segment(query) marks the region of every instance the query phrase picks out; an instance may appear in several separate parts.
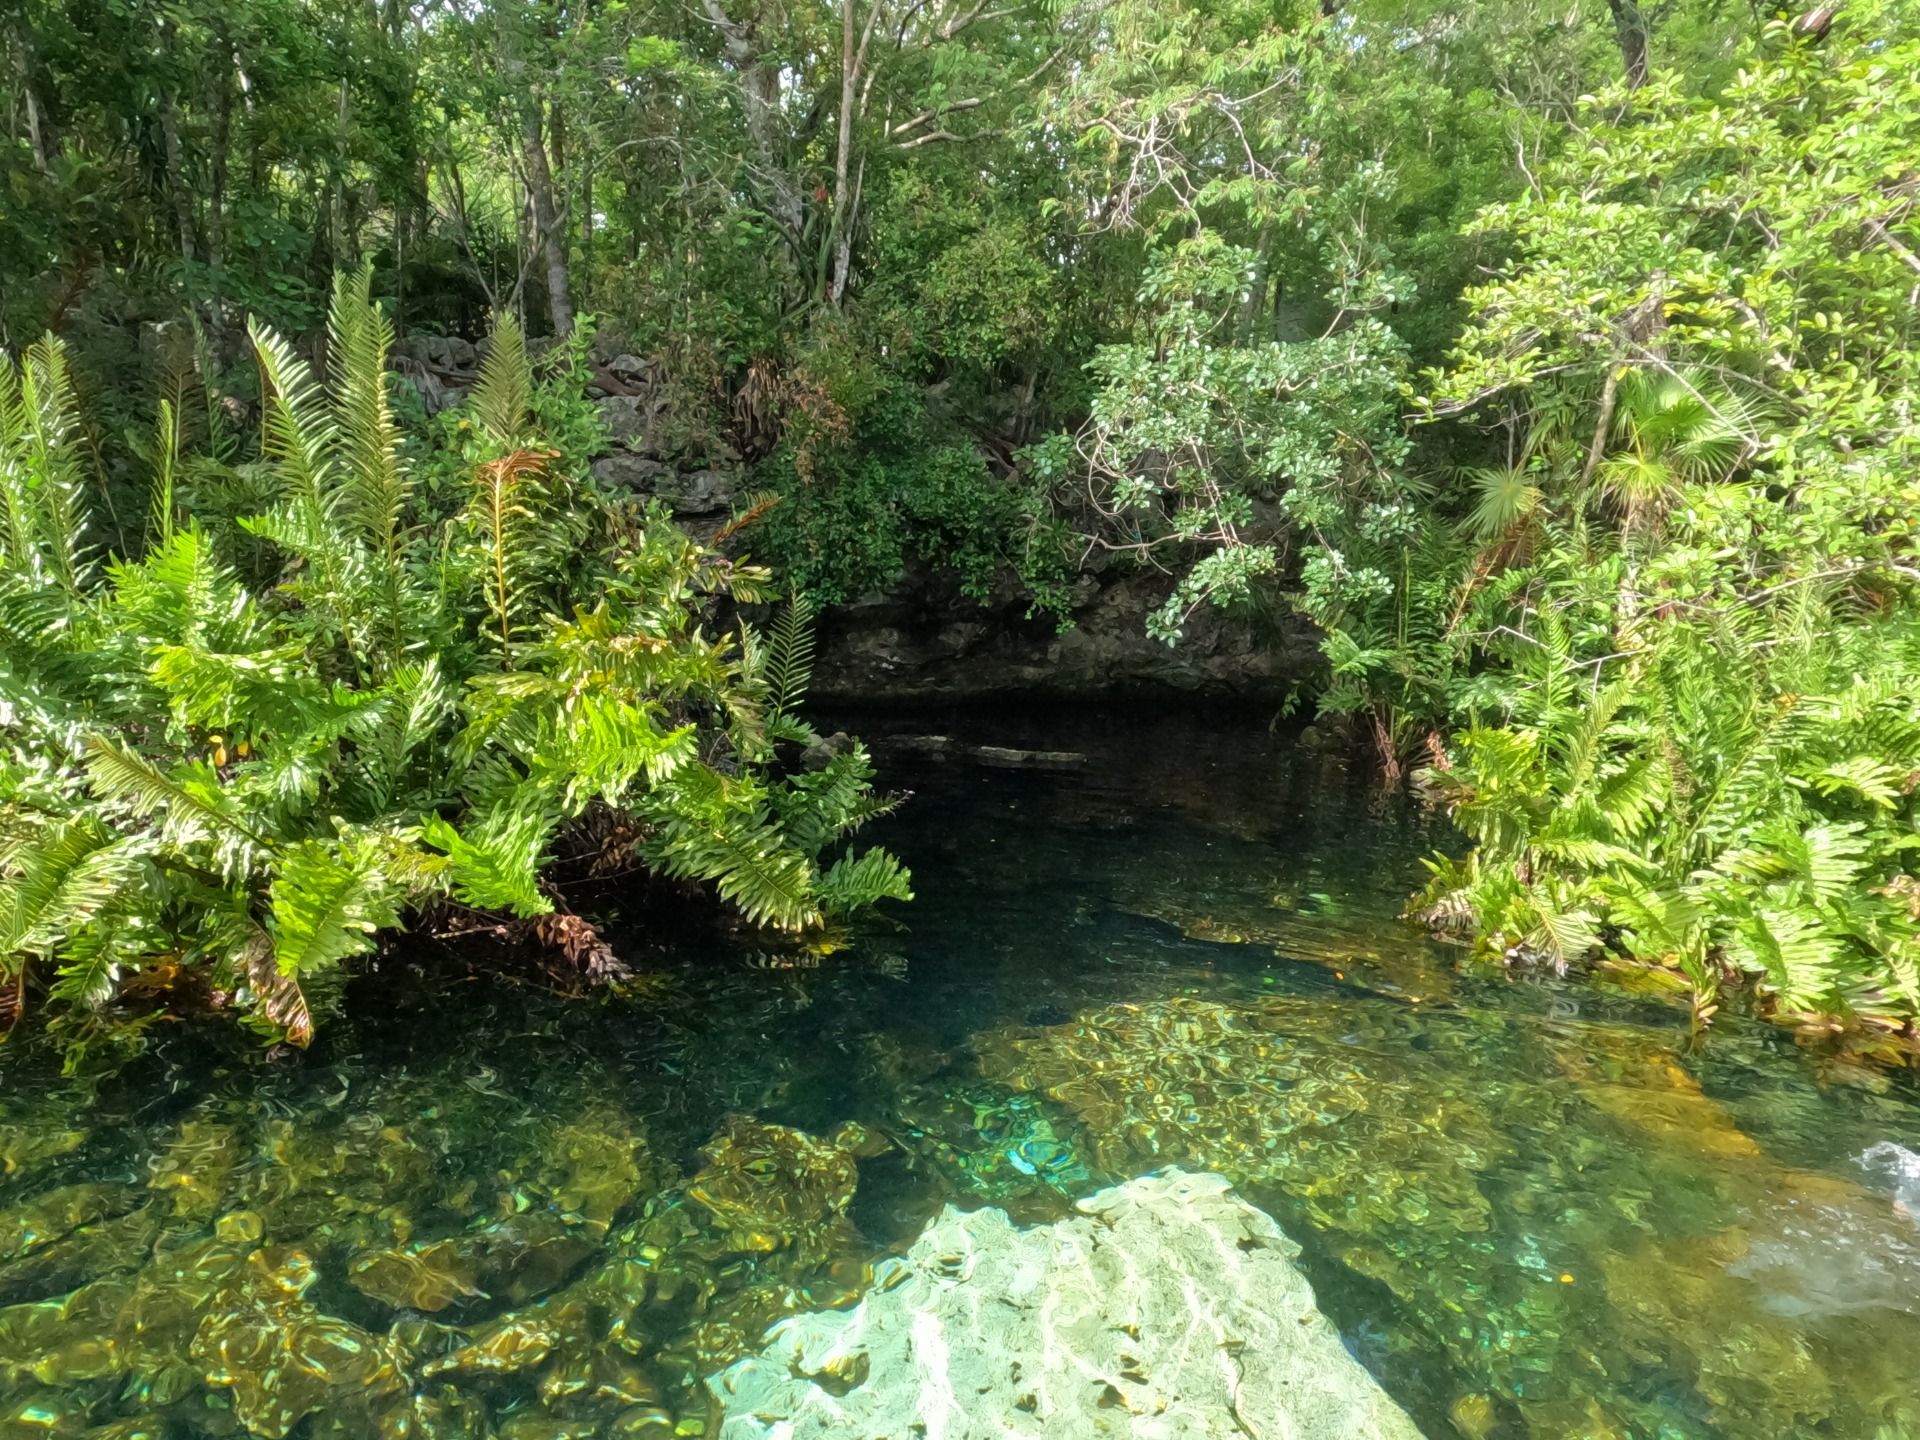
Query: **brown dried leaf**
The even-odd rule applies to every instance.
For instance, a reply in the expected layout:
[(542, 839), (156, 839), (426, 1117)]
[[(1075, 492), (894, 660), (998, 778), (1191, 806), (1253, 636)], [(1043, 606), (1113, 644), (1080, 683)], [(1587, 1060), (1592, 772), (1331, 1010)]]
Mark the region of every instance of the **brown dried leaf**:
[(536, 942), (547, 948), (558, 951), (596, 983), (605, 983), (627, 977), (630, 973), (598, 930), (589, 922), (577, 915), (557, 912), (540, 917), (531, 924), (529, 933)]
[(241, 957), (241, 968), (256, 995), (261, 1011), (284, 1030), (288, 1042), (301, 1048), (309, 1044), (313, 1033), (312, 1017), (306, 998), (297, 981), (278, 970), (273, 939), (263, 928), (252, 926)]

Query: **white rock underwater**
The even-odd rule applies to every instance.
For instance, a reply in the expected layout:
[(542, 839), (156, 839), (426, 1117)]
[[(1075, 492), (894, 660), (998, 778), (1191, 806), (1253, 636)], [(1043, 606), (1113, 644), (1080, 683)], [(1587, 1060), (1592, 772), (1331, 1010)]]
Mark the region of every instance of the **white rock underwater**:
[(710, 1378), (708, 1386), (724, 1408), (719, 1440), (1006, 1440), (1010, 1437), (1156, 1440), (1420, 1440), (1415, 1426), (1344, 1347), (1293, 1261), (1300, 1251), (1270, 1217), (1239, 1198), (1223, 1176), (1168, 1169), (1092, 1194), (1062, 1221), (1022, 1231), (1000, 1209), (942, 1210), (901, 1260), (883, 1268), (871, 1292), (854, 1308), (797, 1315), (775, 1327), (763, 1349)]

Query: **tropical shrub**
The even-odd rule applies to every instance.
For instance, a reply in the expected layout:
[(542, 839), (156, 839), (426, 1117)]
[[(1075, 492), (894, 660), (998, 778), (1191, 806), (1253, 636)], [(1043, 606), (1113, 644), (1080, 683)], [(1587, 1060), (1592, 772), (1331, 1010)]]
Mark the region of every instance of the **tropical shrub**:
[(1421, 908), (1435, 924), (1473, 927), (1492, 948), (1564, 966), (1605, 947), (1679, 968), (1693, 984), (1704, 1012), (1723, 978), (1748, 976), (1790, 1011), (1842, 1012), (1900, 1021), (1920, 1010), (1920, 911), (1916, 911), (1914, 779), (1920, 772), (1920, 628), (1911, 614), (1864, 621), (1802, 591), (1776, 612), (1722, 606), (1663, 618), (1632, 654), (1598, 664), (1581, 656), (1581, 637), (1604, 635), (1612, 613), (1602, 586), (1554, 574), (1567, 563), (1558, 555), (1528, 576), (1531, 599), (1505, 602), (1503, 612), (1529, 640), (1511, 644), (1497, 707), (1456, 733), (1430, 784), (1477, 847), (1463, 862), (1439, 861)]
[(1431, 920), (1479, 929), (1503, 949), (1565, 962), (1607, 947), (1680, 966), (1707, 1005), (1720, 978), (1750, 975), (1783, 1007), (1910, 1021), (1920, 1010), (1920, 942), (1914, 792), (1920, 785), (1920, 607), (1912, 528), (1920, 506), (1920, 314), (1912, 304), (1920, 243), (1912, 137), (1920, 123), (1920, 34), (1904, 6), (1857, 5), (1827, 30), (1778, 23), (1750, 48), (1722, 94), (1693, 99), (1669, 78), (1593, 100), (1584, 144), (1547, 166), (1535, 191), (1480, 218), (1518, 248), (1512, 265), (1469, 297), (1474, 322), (1431, 391), (1434, 413), (1483, 416), (1510, 460), (1468, 475), (1462, 532), (1478, 549), (1459, 585), (1454, 635), (1465, 656), (1451, 702), (1462, 727), (1431, 780), (1478, 848), (1463, 863), (1442, 862), (1422, 905)]
[(1136, 336), (1099, 348), (1088, 367), (1095, 384), (1089, 416), (1077, 432), (1052, 435), (1026, 450), (1023, 463), (1100, 545), (1174, 574), (1168, 599), (1148, 620), (1150, 634), (1172, 646), (1199, 607), (1241, 605), (1281, 569), (1293, 543), (1307, 555), (1309, 596), (1329, 609), (1391, 592), (1392, 580), (1372, 567), (1352, 565), (1341, 547), (1354, 527), (1390, 527), (1405, 510), (1399, 463), (1406, 447), (1395, 420), (1405, 354), (1389, 328), (1360, 309), (1319, 336), (1286, 341), (1249, 337), (1241, 321), (1258, 270), (1256, 253), (1206, 230), (1157, 254), (1143, 282)]
[(951, 576), (964, 598), (985, 604), (1004, 588), (1016, 587), (1034, 610), (1063, 614), (1069, 579), (1067, 535), (1047, 512), (1042, 497), (996, 474), (973, 436), (931, 414), (920, 387), (857, 360), (843, 343), (833, 342), (798, 368), (785, 387), (789, 409), (782, 444), (759, 469), (769, 492), (781, 498), (763, 522), (767, 550), (793, 585), (821, 603), (840, 603), (894, 583), (913, 564)]
[[(712, 631), (718, 601), (766, 599), (769, 573), (694, 544), (663, 516), (595, 490), (581, 455), (554, 448), (538, 417), (554, 410), (511, 319), (498, 320), (478, 387), (453, 428), (464, 449), (457, 488), (417, 483), (449, 467), (422, 463), (394, 424), (385, 359), (392, 336), (363, 271), (334, 285), (324, 391), (290, 345), (262, 326), (250, 332), (264, 396), (259, 457), (238, 467), (184, 455), (184, 424), (169, 404), (158, 427), (152, 530), (141, 557), (103, 557), (94, 543), (63, 347), (48, 338), (0, 371), (0, 967), (11, 1018), (40, 994), (71, 1043), (127, 1038), (159, 1011), (132, 1003), (160, 992), (218, 1000), (267, 1033), (302, 1043), (345, 964), (419, 907), (450, 903), (532, 920), (565, 909), (546, 871), (569, 835), (622, 847), (659, 872), (708, 883), (752, 923), (798, 931), (882, 898), (908, 898), (907, 874), (882, 850), (835, 856), (844, 837), (877, 811), (866, 754), (856, 745), (814, 772), (785, 777), (775, 747), (815, 738), (794, 710), (805, 688), (805, 624), (795, 615), (765, 640), (749, 625)], [(603, 970), (618, 963), (575, 922), (548, 927)]]

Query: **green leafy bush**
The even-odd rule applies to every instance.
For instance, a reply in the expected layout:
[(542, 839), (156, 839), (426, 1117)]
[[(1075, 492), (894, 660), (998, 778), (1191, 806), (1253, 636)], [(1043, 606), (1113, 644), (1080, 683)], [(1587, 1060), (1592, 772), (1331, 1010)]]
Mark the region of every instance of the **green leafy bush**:
[(950, 572), (969, 599), (986, 602), (1004, 580), (1022, 587), (1034, 609), (1063, 613), (1070, 579), (1065, 530), (1047, 513), (1043, 496), (996, 475), (974, 440), (933, 420), (916, 388), (878, 371), (850, 365), (818, 383), (801, 376), (782, 449), (762, 470), (771, 491), (782, 498), (764, 522), (770, 555), (797, 586), (825, 604), (847, 601), (897, 580), (911, 560)]
[(1828, 35), (1777, 23), (1748, 49), (1723, 93), (1695, 99), (1670, 78), (1591, 101), (1585, 143), (1545, 168), (1537, 190), (1480, 218), (1518, 246), (1514, 263), (1468, 297), (1474, 319), (1429, 400), (1436, 414), (1485, 417), (1511, 461), (1466, 476), (1462, 531), (1476, 551), (1459, 584), (1452, 635), (1463, 656), (1450, 701), (1463, 726), (1431, 781), (1478, 847), (1463, 863), (1440, 862), (1422, 907), (1432, 921), (1480, 930), (1495, 946), (1561, 963), (1607, 948), (1680, 967), (1708, 1009), (1721, 979), (1750, 976), (1784, 1008), (1911, 1022), (1920, 1012), (1920, 811), (1920, 573), (1912, 548), (1920, 497), (1920, 356), (1912, 137), (1920, 123), (1920, 34), (1907, 7), (1850, 6)]
[(337, 281), (330, 313), (328, 386), (272, 331), (252, 331), (264, 399), (259, 458), (240, 467), (182, 463), (164, 423), (150, 546), (141, 558), (99, 559), (83, 492), (71, 386), (59, 342), (44, 340), (0, 373), (0, 979), (14, 998), (41, 993), (73, 1042), (132, 1033), (133, 998), (164, 990), (219, 998), (266, 1031), (303, 1043), (319, 996), (413, 908), (447, 901), (530, 919), (557, 908), (544, 872), (567, 832), (616, 836), (658, 871), (709, 883), (752, 922), (796, 931), (882, 898), (909, 898), (906, 873), (880, 850), (831, 861), (830, 852), (875, 809), (866, 754), (856, 746), (819, 773), (781, 778), (774, 746), (813, 738), (793, 708), (805, 686), (800, 636), (708, 633), (716, 598), (764, 599), (768, 573), (696, 546), (657, 510), (637, 511), (593, 489), (581, 455), (555, 448), (541, 422), (560, 404), (536, 378), (514, 323), (499, 321), (478, 387), (458, 421), (460, 487), (421, 487), (388, 403), (388, 327), (362, 274)]
[(1920, 1011), (1920, 942), (1913, 777), (1920, 774), (1920, 625), (1910, 613), (1867, 620), (1854, 610), (1859, 596), (1801, 588), (1775, 611), (1727, 606), (1667, 616), (1631, 655), (1596, 664), (1581, 637), (1605, 634), (1609, 596), (1556, 575), (1568, 563), (1557, 556), (1528, 577), (1529, 600), (1501, 604), (1517, 635), (1497, 685), (1483, 684), (1476, 698), (1498, 706), (1456, 735), (1431, 784), (1478, 847), (1464, 862), (1439, 862), (1421, 908), (1432, 921), (1475, 927), (1492, 947), (1561, 966), (1606, 947), (1680, 968), (1708, 1006), (1722, 977), (1749, 976), (1792, 1011), (1844, 1012), (1900, 1020)]

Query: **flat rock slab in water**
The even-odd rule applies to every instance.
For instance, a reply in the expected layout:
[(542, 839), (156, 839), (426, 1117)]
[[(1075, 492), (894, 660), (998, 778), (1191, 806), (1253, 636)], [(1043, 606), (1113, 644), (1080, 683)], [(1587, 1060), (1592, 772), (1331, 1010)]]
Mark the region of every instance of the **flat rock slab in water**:
[(956, 757), (1002, 768), (1021, 768), (1051, 770), (1075, 769), (1087, 764), (1088, 757), (1084, 752), (1037, 750), (963, 742), (947, 735), (927, 734), (896, 736), (877, 742), (886, 748), (945, 758)]
[(1167, 1440), (1419, 1440), (1412, 1422), (1347, 1352), (1292, 1261), (1300, 1251), (1269, 1217), (1237, 1197), (1224, 1177), (1168, 1169), (1100, 1192), (1079, 1203), (1080, 1215), (1022, 1231), (999, 1209), (943, 1210), (899, 1263), (883, 1268), (871, 1293), (854, 1309), (799, 1315), (775, 1328), (766, 1347), (707, 1382), (726, 1409), (719, 1440), (1003, 1440), (1014, 1438)]

